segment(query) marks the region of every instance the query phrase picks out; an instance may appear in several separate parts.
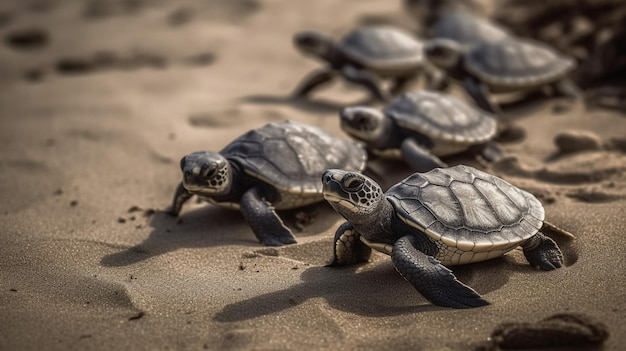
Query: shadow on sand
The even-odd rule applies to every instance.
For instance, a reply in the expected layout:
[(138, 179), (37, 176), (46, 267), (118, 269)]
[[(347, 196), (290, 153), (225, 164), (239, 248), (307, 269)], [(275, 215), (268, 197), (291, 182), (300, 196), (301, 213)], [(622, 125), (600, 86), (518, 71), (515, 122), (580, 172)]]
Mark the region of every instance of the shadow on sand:
[[(240, 212), (208, 205), (184, 212), (179, 219), (173, 217), (163, 212), (157, 212), (150, 219), (151, 232), (147, 239), (138, 244), (119, 252), (105, 256), (101, 260), (101, 265), (109, 267), (118, 267), (130, 265), (183, 248), (202, 248), (229, 245), (240, 245), (258, 248), (263, 248), (256, 238), (244, 219)], [(334, 223), (333, 216), (337, 216), (327, 204), (321, 203), (302, 209), (286, 211), (280, 211), (279, 215), (292, 230), (296, 237), (311, 235), (327, 231), (331, 223)], [(304, 223), (304, 230), (299, 230), (298, 222), (303, 213), (310, 218), (311, 223)]]
[(346, 104), (321, 98), (295, 98), (291, 96), (263, 95), (250, 95), (241, 99), (241, 101), (245, 103), (266, 104), (270, 104), (287, 105), (306, 112), (315, 113), (326, 113), (336, 115), (343, 107), (350, 105), (371, 105), (374, 101), (370, 98), (366, 98), (352, 103)]
[[(389, 316), (446, 309), (431, 304), (422, 296), (396, 272), (390, 260), (384, 262), (370, 263), (373, 267), (364, 269), (366, 263), (342, 268), (314, 266), (307, 269), (301, 274), (302, 283), (286, 289), (265, 294), (231, 304), (225, 307), (213, 317), (215, 321), (222, 322), (232, 322), (251, 319), (275, 313), (293, 307), (310, 299), (323, 297), (333, 308), (355, 314), (374, 317)], [(489, 261), (463, 266), (455, 266), (454, 271), (457, 278), (483, 294), (496, 290), (506, 284), (510, 275), (517, 271), (522, 271), (533, 274), (532, 268), (513, 263), (503, 258), (497, 258)], [(489, 274), (496, 271), (504, 271), (497, 274)]]

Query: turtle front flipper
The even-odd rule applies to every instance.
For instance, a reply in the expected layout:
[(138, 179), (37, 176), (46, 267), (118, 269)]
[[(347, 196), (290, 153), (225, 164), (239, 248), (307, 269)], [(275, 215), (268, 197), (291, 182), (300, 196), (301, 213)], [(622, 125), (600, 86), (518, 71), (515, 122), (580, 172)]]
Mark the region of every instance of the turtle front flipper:
[(166, 210), (165, 212), (170, 215), (174, 216), (178, 216), (181, 210), (184, 203), (190, 199), (193, 195), (187, 191), (184, 187), (182, 181), (176, 189), (175, 193), (171, 207)]
[(240, 201), (240, 208), (244, 217), (261, 243), (267, 246), (280, 246), (297, 242), (290, 229), (286, 227), (271, 205), (271, 204), (264, 200), (260, 194), (257, 188), (252, 188), (245, 192)]
[(371, 253), (371, 249), (360, 240), (360, 235), (354, 228), (351, 222), (345, 222), (336, 230), (334, 241), (333, 260), (326, 266), (337, 266), (355, 264), (361, 262), (366, 262), (369, 260)]
[(403, 159), (414, 169), (419, 172), (426, 172), (438, 167), (447, 167), (449, 166), (426, 148), (419, 144), (415, 139), (407, 138), (401, 143), (401, 150)]
[(305, 77), (302, 82), (296, 89), (292, 95), (296, 98), (302, 98), (306, 96), (316, 89), (330, 82), (337, 75), (334, 71), (326, 69), (322, 69), (314, 71)]
[(380, 87), (375, 76), (368, 71), (355, 67), (351, 65), (347, 65), (342, 68), (341, 73), (345, 79), (353, 83), (361, 85), (367, 88), (371, 93), (374, 97), (384, 102), (390, 100), (389, 94), (385, 93)]
[(538, 233), (533, 236), (521, 245), (526, 258), (533, 267), (537, 267), (542, 270), (547, 271), (562, 267), (563, 265), (563, 255), (556, 242), (539, 231)]
[(479, 81), (472, 77), (466, 77), (463, 82), (466, 91), (472, 98), (480, 108), (488, 112), (496, 114), (501, 112), (501, 109), (496, 105), (490, 102), (489, 97), (489, 92), (487, 86), (483, 83)]
[(426, 254), (416, 249), (413, 236), (404, 236), (395, 242), (391, 256), (397, 271), (420, 292), (423, 296), (434, 304), (440, 306), (454, 308), (468, 308), (484, 306), (490, 304), (470, 287), (464, 284), (457, 279), (452, 272), (433, 257)]

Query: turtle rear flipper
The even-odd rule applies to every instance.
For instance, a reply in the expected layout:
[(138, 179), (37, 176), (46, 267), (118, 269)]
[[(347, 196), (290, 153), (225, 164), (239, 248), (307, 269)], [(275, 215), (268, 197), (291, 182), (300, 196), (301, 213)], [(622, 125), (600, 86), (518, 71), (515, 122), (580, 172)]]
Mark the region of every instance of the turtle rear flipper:
[(250, 188), (241, 198), (240, 206), (242, 214), (251, 227), (260, 242), (267, 246), (280, 246), (297, 242), (290, 229), (286, 227), (271, 205), (261, 197), (257, 188)]
[(497, 143), (493, 142), (488, 142), (483, 144), (470, 147), (469, 149), (470, 153), (473, 153), (482, 156), (486, 161), (491, 162), (496, 162), (503, 158), (504, 154), (501, 148)]
[(526, 258), (533, 267), (537, 267), (542, 270), (547, 271), (562, 267), (563, 265), (563, 256), (557, 244), (550, 238), (539, 232), (522, 244), (523, 251)]
[(434, 258), (416, 249), (413, 244), (413, 237), (409, 236), (405, 236), (397, 241), (394, 245), (392, 256), (392, 260), (398, 272), (408, 281), (426, 298), (434, 304), (445, 307), (458, 308), (468, 308), (484, 306), (490, 304), (470, 287), (464, 284), (457, 279), (451, 271)]
[(560, 96), (571, 99), (578, 99), (582, 96), (580, 90), (571, 79), (567, 78), (563, 78), (552, 85), (554, 89), (554, 93), (558, 96)]

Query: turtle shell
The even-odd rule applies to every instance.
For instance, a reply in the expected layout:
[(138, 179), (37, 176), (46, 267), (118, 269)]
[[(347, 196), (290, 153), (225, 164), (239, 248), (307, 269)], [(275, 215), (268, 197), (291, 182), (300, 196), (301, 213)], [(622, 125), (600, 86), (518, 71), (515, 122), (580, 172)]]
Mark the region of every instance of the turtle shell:
[(414, 69), (420, 66), (424, 60), (423, 43), (402, 30), (389, 26), (377, 25), (379, 26), (366, 26), (355, 29), (344, 37), (338, 46), (340, 51), (348, 58), (370, 69), (381, 71), (394, 70), (409, 70)]
[(489, 85), (498, 87), (530, 87), (550, 83), (563, 77), (575, 68), (575, 63), (572, 58), (562, 55), (547, 45), (539, 42), (525, 39), (511, 39), (479, 44), (474, 46), (466, 53), (464, 61), (467, 71)]
[(226, 146), (220, 153), (230, 161), (238, 164), (247, 174), (259, 179), (284, 192), (305, 196), (313, 194), (321, 194), (322, 190), (320, 179), (325, 170), (331, 168), (343, 168), (356, 171), (364, 169), (367, 155), (363, 147), (354, 142), (336, 137), (316, 127), (291, 121), (267, 124), (260, 128), (252, 130), (241, 136)]
[(389, 189), (385, 194), (395, 209), (397, 215), (403, 222), (422, 231), (436, 243), (440, 252), (437, 258), (444, 264), (460, 264), (485, 260), (499, 256), (511, 250), (538, 232), (542, 227), (545, 214), (543, 206), (533, 195), (514, 186), (502, 179), (468, 166), (460, 165), (444, 169), (438, 168), (425, 173), (415, 173)]
[(400, 127), (415, 131), (428, 137), (432, 140), (439, 140), (451, 143), (473, 145), (483, 143), (493, 138), (496, 132), (496, 120), (490, 115), (469, 105), (463, 101), (453, 96), (436, 92), (423, 90), (406, 93), (395, 99), (383, 110), (384, 114), (394, 119)]
[(444, 38), (453, 40), (464, 45), (472, 45), (487, 42), (495, 42), (503, 39), (509, 37), (509, 32), (505, 29), (497, 24), (484, 18), (465, 12), (456, 11), (443, 14), (435, 24), (432, 30), (432, 38)]

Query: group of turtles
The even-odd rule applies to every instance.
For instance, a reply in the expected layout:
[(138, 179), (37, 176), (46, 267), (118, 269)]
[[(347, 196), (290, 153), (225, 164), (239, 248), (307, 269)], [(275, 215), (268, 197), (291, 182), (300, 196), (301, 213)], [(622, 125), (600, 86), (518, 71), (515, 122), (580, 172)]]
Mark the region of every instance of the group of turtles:
[[(495, 176), (466, 165), (448, 166), (439, 157), (470, 150), (491, 161), (501, 156), (499, 148), (491, 141), (496, 133), (495, 105), (489, 102), (488, 92), (515, 89), (533, 89), (552, 84), (559, 91), (575, 92), (565, 77), (575, 63), (545, 45), (514, 37), (486, 19), (459, 12), (436, 16), (432, 38), (425, 42), (391, 26), (363, 26), (352, 31), (337, 43), (317, 32), (296, 33), (294, 42), (303, 52), (314, 55), (327, 63), (327, 67), (312, 74), (296, 89), (295, 96), (302, 97), (337, 76), (366, 87), (374, 97), (390, 103), (382, 110), (364, 106), (346, 107), (339, 112), (342, 129), (355, 140), (340, 138), (316, 127), (293, 121), (267, 124), (243, 134), (218, 152), (200, 151), (184, 156), (180, 163), (183, 179), (176, 191), (170, 213), (178, 216), (184, 203), (194, 195), (216, 205), (240, 210), (260, 243), (275, 246), (297, 243), (292, 233), (275, 210), (296, 208), (325, 200), (347, 221), (336, 230), (331, 266), (353, 264), (368, 261), (372, 249), (390, 255), (398, 272), (432, 303), (445, 307), (466, 308), (489, 304), (477, 292), (457, 279), (447, 266), (481, 261), (500, 256), (520, 245), (529, 264), (542, 270), (551, 270), (563, 266), (563, 256), (556, 243), (540, 231), (546, 226), (565, 235), (569, 234), (544, 221), (544, 208), (536, 197)], [(398, 150), (404, 159), (416, 172), (385, 191), (372, 179), (363, 174), (370, 153)], [(460, 80), (479, 108), (436, 89), (445, 88), (448, 77)], [(446, 76), (428, 73), (428, 90), (401, 93), (410, 81), (424, 71), (433, 72), (431, 64), (446, 70)], [(387, 92), (379, 85), (380, 79), (393, 79), (392, 87)]]

